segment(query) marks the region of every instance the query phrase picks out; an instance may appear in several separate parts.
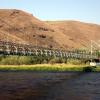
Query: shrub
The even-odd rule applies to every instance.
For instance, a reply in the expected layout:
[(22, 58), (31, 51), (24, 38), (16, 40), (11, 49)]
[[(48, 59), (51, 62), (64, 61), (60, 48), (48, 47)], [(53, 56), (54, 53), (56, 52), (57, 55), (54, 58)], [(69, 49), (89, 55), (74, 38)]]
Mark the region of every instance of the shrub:
[(83, 72), (94, 72), (95, 70), (95, 68), (93, 67), (87, 66), (89, 67), (84, 67), (83, 70)]
[(0, 64), (13, 65), (17, 65), (18, 63), (18, 57), (16, 56), (8, 56), (4, 58), (0, 61)]
[(49, 57), (45, 55), (42, 55), (38, 54), (40, 55), (26, 56), (14, 56), (16, 55), (10, 56), (0, 56), (0, 64), (13, 65), (20, 65), (25, 64), (26, 65), (37, 64), (48, 63), (52, 64), (59, 63), (65, 63), (77, 65), (81, 64), (84, 62), (82, 60), (74, 59), (67, 59), (62, 57), (62, 58), (51, 56), (49, 56)]
[(15, 65), (28, 64), (32, 64), (33, 63), (32, 59), (33, 60), (30, 56), (5, 56), (7, 57), (3, 58), (2, 59), (0, 62), (0, 64), (11, 65)]
[(70, 64), (78, 65), (82, 64), (82, 61), (78, 59), (67, 59), (67, 63)]
[(62, 58), (53, 58), (49, 60), (50, 65), (51, 64), (58, 63), (66, 63), (66, 59)]
[(20, 56), (22, 57), (19, 57), (18, 61), (20, 65), (24, 64), (28, 65), (31, 64), (31, 59), (32, 61), (31, 57), (24, 56)]

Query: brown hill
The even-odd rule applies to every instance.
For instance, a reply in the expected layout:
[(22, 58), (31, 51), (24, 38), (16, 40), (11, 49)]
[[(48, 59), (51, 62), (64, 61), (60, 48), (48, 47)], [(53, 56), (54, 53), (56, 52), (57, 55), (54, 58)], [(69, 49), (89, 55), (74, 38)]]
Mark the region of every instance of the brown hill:
[(100, 37), (99, 30), (100, 32), (100, 27), (99, 25), (91, 24), (84, 23), (75, 21), (50, 21), (44, 22), (37, 19), (31, 14), (29, 14), (25, 12), (18, 10), (12, 9), (1, 9), (0, 12), (0, 39), (3, 40), (11, 41), (19, 43), (25, 43), (42, 46), (46, 47), (63, 48), (81, 48), (88, 47), (90, 43), (90, 40), (98, 40)]
[(51, 22), (47, 22), (56, 28), (60, 30), (60, 32), (61, 32), (67, 36), (69, 36), (69, 40), (71, 40), (75, 43), (77, 44), (72, 46), (75, 47), (77, 47), (76, 45), (79, 43), (79, 45), (82, 45), (78, 47), (82, 47), (84, 48), (85, 47), (89, 47), (90, 45), (90, 41), (92, 40), (96, 41), (100, 39), (100, 33), (99, 35), (100, 29), (100, 25), (93, 24), (80, 22), (78, 21), (55, 21)]

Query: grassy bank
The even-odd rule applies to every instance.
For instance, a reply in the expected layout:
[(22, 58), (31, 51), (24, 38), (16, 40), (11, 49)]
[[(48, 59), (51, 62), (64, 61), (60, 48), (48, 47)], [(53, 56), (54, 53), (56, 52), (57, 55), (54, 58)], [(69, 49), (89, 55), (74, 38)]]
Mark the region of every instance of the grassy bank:
[(95, 68), (96, 73), (97, 72), (100, 72), (100, 66), (99, 66)]
[(8, 55), (10, 56), (0, 56), (0, 70), (7, 71), (87, 71), (85, 72), (90, 71), (94, 71), (92, 72), (97, 71), (95, 72), (100, 71), (100, 67), (95, 67), (97, 68), (91, 67), (87, 67), (89, 66), (89, 62), (87, 62), (83, 59), (79, 60), (81, 59), (68, 58), (60, 57), (62, 58), (56, 57), (48, 57), (44, 55), (45, 56), (39, 56), (41, 55), (35, 56), (37, 55), (31, 56), (12, 56)]
[(84, 65), (75, 65), (61, 64), (38, 64), (34, 65), (0, 65), (0, 70), (3, 71), (1, 70), (6, 71), (84, 71), (82, 70), (88, 66)]

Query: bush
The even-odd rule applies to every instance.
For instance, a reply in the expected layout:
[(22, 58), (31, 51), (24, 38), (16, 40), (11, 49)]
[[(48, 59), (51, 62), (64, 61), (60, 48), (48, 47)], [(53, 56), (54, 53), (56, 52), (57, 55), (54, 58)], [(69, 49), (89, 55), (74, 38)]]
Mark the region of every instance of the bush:
[(58, 63), (66, 63), (66, 59), (62, 58), (53, 58), (49, 60), (50, 65), (51, 64)]
[(19, 57), (18, 61), (20, 65), (25, 64), (25, 65), (29, 65), (33, 62), (32, 61), (31, 57), (24, 56), (20, 56), (22, 57)]
[(67, 59), (67, 63), (70, 64), (78, 65), (82, 64), (82, 61), (78, 59)]
[(48, 62), (51, 64), (52, 64), (56, 63), (56, 59), (54, 59), (56, 58), (52, 59)]
[(18, 57), (16, 56), (8, 56), (4, 58), (2, 58), (2, 61), (1, 59), (0, 64), (13, 65), (17, 65), (18, 63)]
[(51, 63), (49, 64), (61, 63), (65, 63), (77, 65), (81, 64), (84, 62), (82, 60), (74, 59), (70, 59), (55, 57), (51, 56), (47, 57), (46, 55), (40, 55), (36, 56), (38, 55), (30, 56), (17, 56), (13, 55), (15, 56), (0, 56), (0, 64), (1, 64), (5, 65), (3, 64), (7, 65), (21, 65), (26, 64), (24, 65), (38, 64)]
[(6, 56), (6, 57), (1, 59), (0, 64), (7, 65), (15, 65), (28, 64), (32, 64), (32, 58), (27, 56)]
[(95, 70), (95, 68), (93, 67), (87, 66), (89, 67), (84, 67), (83, 70), (83, 72), (94, 72)]

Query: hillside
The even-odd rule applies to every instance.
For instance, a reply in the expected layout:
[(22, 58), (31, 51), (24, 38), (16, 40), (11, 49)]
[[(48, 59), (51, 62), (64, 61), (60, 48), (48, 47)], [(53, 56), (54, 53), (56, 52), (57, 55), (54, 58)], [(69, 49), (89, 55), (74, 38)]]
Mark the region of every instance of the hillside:
[(15, 42), (20, 43), (25, 43), (29, 44), (42, 46), (46, 47), (57, 48), (82, 48), (89, 47), (90, 45), (90, 40), (99, 40), (100, 36), (99, 31), (100, 33), (100, 25), (84, 23), (77, 21), (45, 21), (47, 22), (41, 21), (36, 18), (31, 14), (27, 13), (23, 11), (12, 9), (1, 9), (0, 12), (0, 39), (2, 40), (6, 40)]
[(93, 24), (80, 22), (78, 21), (57, 21), (49, 22), (48, 20), (49, 25), (50, 24), (61, 31), (61, 32), (67, 36), (71, 37), (69, 39), (76, 43), (76, 46), (78, 42), (79, 43), (81, 44), (81, 47), (85, 47), (89, 46), (91, 40), (92, 40), (96, 41), (100, 39), (100, 33), (99, 35), (100, 29), (100, 25)]

